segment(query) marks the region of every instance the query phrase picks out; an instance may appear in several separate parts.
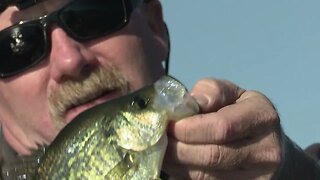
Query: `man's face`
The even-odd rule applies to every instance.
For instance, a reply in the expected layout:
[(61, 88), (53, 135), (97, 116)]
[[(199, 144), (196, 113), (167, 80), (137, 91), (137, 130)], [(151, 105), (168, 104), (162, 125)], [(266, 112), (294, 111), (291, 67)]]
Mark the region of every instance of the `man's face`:
[[(143, 8), (138, 8), (133, 11), (129, 22), (126, 26), (115, 32), (95, 39), (82, 42), (72, 39), (63, 28), (53, 22), (48, 31), (51, 46), (47, 55), (39, 64), (13, 76), (0, 79), (0, 119), (5, 137), (13, 147), (21, 153), (29, 153), (29, 149), (35, 148), (42, 144), (49, 144), (63, 126), (81, 112), (93, 106), (138, 89), (151, 83), (165, 73), (161, 63), (166, 55), (166, 49), (163, 37), (159, 31), (155, 31), (155, 27), (162, 26), (162, 18), (149, 18), (153, 17), (162, 17), (159, 11), (151, 9), (155, 6), (147, 5)], [(14, 7), (10, 7), (0, 14), (0, 31), (22, 20), (30, 19), (47, 14), (56, 10), (67, 4), (68, 0), (49, 0), (21, 11)]]

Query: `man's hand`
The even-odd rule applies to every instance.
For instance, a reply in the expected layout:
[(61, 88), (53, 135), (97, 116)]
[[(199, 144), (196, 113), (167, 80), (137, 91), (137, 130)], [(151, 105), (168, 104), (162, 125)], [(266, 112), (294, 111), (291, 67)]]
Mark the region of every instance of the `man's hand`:
[(252, 91), (246, 91), (231, 83), (232, 82), (210, 79), (206, 79), (198, 81), (190, 93), (196, 98), (200, 106), (201, 113), (177, 122), (171, 122), (168, 129), (169, 133), (169, 142), (164, 163), (163, 170), (172, 177), (179, 179), (255, 179), (259, 178), (266, 179), (270, 179), (280, 163), (281, 159), (280, 132), (280, 126), (278, 114), (270, 101), (265, 96), (258, 92)]

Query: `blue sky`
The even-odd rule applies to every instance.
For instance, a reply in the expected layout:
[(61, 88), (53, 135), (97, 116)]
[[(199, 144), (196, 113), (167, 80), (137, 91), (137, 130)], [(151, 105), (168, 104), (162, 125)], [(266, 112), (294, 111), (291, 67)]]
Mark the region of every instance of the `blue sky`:
[(178, 1), (167, 0), (162, 1), (165, 19), (169, 27), (172, 47), (170, 68), (170, 73), (182, 81), (190, 88), (199, 79), (205, 77), (212, 77), (231, 80), (246, 89), (254, 89), (262, 92), (270, 98), (278, 109), (285, 132), (303, 148), (314, 142), (320, 142), (320, 120), (319, 116), (320, 108), (320, 19), (320, 0), (240, 0), (203, 0), (199, 1), (189, 0)]

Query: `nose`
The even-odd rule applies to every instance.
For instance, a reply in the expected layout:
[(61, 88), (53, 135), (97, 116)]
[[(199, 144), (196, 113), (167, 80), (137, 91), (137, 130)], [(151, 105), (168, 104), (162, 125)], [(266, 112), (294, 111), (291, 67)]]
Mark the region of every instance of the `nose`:
[(69, 37), (61, 28), (57, 27), (52, 30), (51, 35), (51, 51), (49, 56), (50, 60), (50, 69), (51, 77), (57, 82), (63, 81), (64, 79), (69, 78), (77, 79), (81, 77), (85, 73), (89, 72), (85, 72), (93, 68), (98, 62), (93, 53), (86, 47), (82, 44)]

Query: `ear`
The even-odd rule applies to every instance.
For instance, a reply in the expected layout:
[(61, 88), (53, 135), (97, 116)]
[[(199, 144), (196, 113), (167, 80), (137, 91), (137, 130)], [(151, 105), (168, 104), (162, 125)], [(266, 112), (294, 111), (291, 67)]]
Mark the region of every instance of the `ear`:
[(160, 0), (148, 0), (143, 4), (142, 11), (146, 18), (151, 29), (155, 35), (160, 41), (168, 50), (169, 46), (168, 48), (169, 41), (169, 37), (166, 25), (163, 18), (162, 7), (160, 2), (158, 1)]

